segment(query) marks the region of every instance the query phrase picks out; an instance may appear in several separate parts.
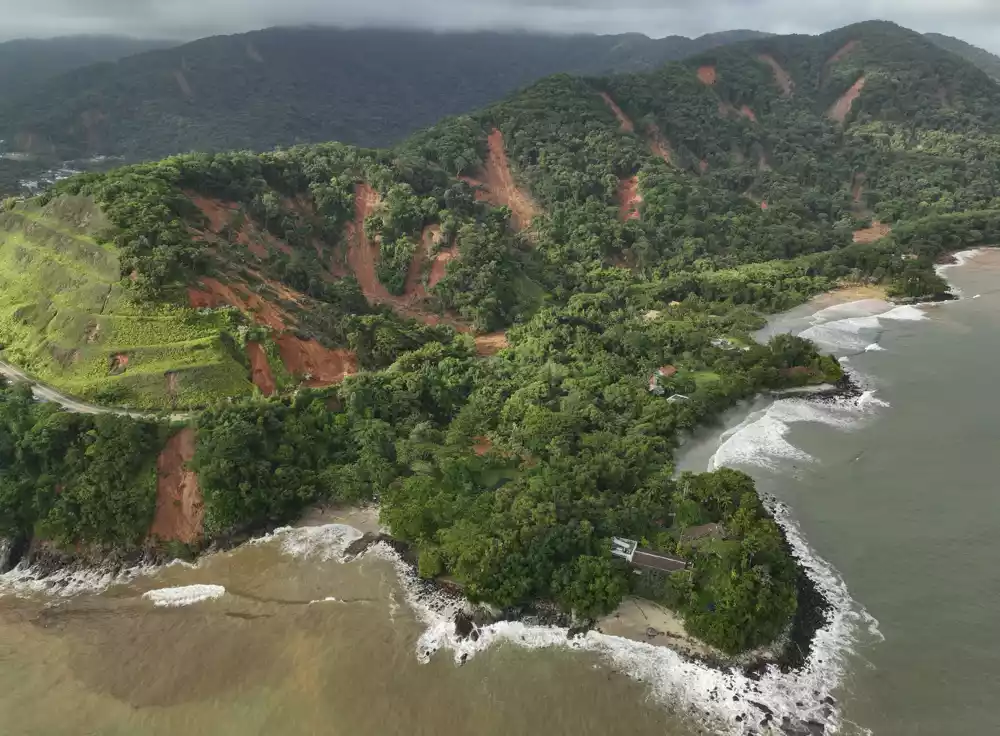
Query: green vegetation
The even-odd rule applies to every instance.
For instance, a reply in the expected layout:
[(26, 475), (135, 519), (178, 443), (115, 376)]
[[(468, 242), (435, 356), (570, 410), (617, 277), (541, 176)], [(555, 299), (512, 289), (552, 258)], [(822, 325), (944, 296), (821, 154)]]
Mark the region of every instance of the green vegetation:
[(0, 536), (11, 538), (36, 536), (68, 549), (80, 545), (129, 550), (139, 547), (145, 540), (156, 507), (156, 458), (165, 441), (164, 428), (154, 423), (107, 415), (95, 417), (65, 413), (56, 406), (36, 403), (26, 386), (9, 387), (0, 381)]
[(20, 366), (36, 377), (84, 399), (151, 409), (205, 405), (217, 396), (250, 394), (247, 371), (225, 337), (235, 317), (222, 312), (204, 315), (183, 307), (142, 303), (132, 289), (122, 284), (117, 250), (98, 241), (99, 234), (108, 226), (106, 218), (92, 202), (83, 198), (59, 198), (44, 207), (29, 202), (0, 213), (0, 339), (4, 359)]
[[(390, 145), (447, 115), (460, 114), (494, 102), (519, 87), (556, 72), (594, 74), (649, 69), (720, 45), (765, 35), (750, 30), (711, 34), (693, 40), (678, 36), (655, 40), (637, 34), (556, 36), (520, 33), (445, 33), (377, 29), (277, 28), (246, 34), (208, 38), (171, 49), (140, 54), (113, 64), (98, 64), (68, 72), (44, 82), (36, 78), (20, 95), (0, 96), (0, 139), (20, 141), (25, 150), (71, 158), (111, 153), (137, 160), (160, 157), (181, 151), (242, 149), (267, 150), (277, 145), (338, 140), (362, 146)], [(0, 45), (0, 92), (4, 87), (4, 45)], [(104, 58), (120, 56), (110, 47)], [(19, 75), (36, 64), (18, 66)]]
[[(762, 347), (751, 340), (764, 312), (787, 308), (842, 281), (884, 284), (899, 297), (934, 298), (946, 289), (931, 267), (943, 252), (999, 238), (1000, 90), (980, 71), (907, 30), (871, 22), (814, 38), (771, 38), (721, 50), (650, 73), (595, 79), (554, 76), (484, 111), (445, 121), (389, 152), (329, 143), (264, 153), (191, 154), (63, 182), (43, 197), (5, 212), (3, 278), (14, 284), (6, 325), (30, 370), (94, 392), (106, 382), (135, 390), (136, 377), (91, 373), (93, 384), (73, 373), (122, 348), (112, 341), (89, 348), (88, 321), (110, 316), (144, 325), (130, 351), (151, 381), (177, 362), (205, 356), (202, 400), (221, 399), (199, 417), (197, 457), (209, 538), (287, 521), (316, 500), (378, 500), (393, 534), (412, 545), (421, 575), (450, 575), (473, 598), (511, 607), (546, 598), (585, 617), (605, 613), (630, 591), (669, 602), (706, 641), (730, 653), (766, 643), (783, 631), (795, 609), (796, 568), (747, 476), (729, 471), (675, 478), (674, 453), (683, 435), (760, 390), (839, 380), (840, 364), (804, 340), (781, 335)], [(269, 402), (238, 400), (249, 389), (239, 347), (257, 339), (274, 362), (278, 328), (249, 324), (253, 311), (183, 309), (183, 287), (207, 275), (271, 300), (298, 336), (354, 351), (363, 371), (331, 389), (285, 394)], [(424, 302), (413, 294), (371, 305), (363, 295), (379, 287), (399, 295), (428, 227), (452, 258)], [(513, 179), (539, 207), (529, 227), (518, 229), (510, 209), (488, 204), (468, 180), (499, 180), (496, 129), (502, 133)], [(640, 539), (651, 548), (690, 557), (692, 570), (669, 578), (636, 576), (609, 554), (612, 535)], [(506, 331), (510, 346), (491, 359), (481, 358), (465, 328)], [(642, 199), (638, 218), (622, 220), (619, 188), (635, 175)], [(828, 109), (864, 74), (867, 83), (843, 122), (829, 119)], [(365, 235), (381, 243), (373, 268), (357, 262), (366, 252), (348, 238), (360, 214)], [(873, 242), (853, 242), (852, 234), (875, 219), (892, 226), (892, 235)], [(69, 228), (59, 208), (90, 207), (87, 227)], [(765, 54), (794, 80), (794, 94), (785, 95)], [(623, 127), (600, 93), (611, 95), (635, 126)], [(720, 533), (692, 542), (685, 531), (716, 523)], [(77, 325), (64, 342), (40, 340), (70, 322)], [(701, 66), (714, 67), (714, 86), (698, 80)], [(287, 374), (275, 370), (281, 388), (293, 388)], [(44, 246), (46, 268), (30, 254)], [(250, 234), (264, 250), (250, 252)]]

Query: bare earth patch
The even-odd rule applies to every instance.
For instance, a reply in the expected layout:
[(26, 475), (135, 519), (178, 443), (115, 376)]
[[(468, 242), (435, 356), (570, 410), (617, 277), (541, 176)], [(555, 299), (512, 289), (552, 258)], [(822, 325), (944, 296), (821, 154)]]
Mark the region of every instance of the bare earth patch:
[(265, 396), (270, 396), (275, 393), (276, 385), (266, 354), (260, 343), (251, 341), (247, 345), (246, 350), (251, 366), (253, 383), (258, 387)]
[(697, 72), (697, 77), (703, 84), (711, 86), (715, 85), (717, 81), (717, 71), (715, 66), (711, 65), (700, 66)]
[(891, 232), (891, 226), (877, 221), (873, 221), (871, 227), (860, 229), (854, 232), (853, 239), (854, 243), (869, 243), (874, 242), (888, 236)]
[(672, 157), (669, 144), (655, 123), (651, 123), (648, 128), (649, 140), (650, 148), (653, 154), (659, 156), (667, 163), (671, 163)]
[(287, 370), (292, 374), (303, 378), (307, 386), (316, 388), (340, 383), (345, 378), (358, 372), (357, 356), (351, 351), (344, 349), (333, 349), (327, 348), (315, 340), (304, 340), (287, 333), (276, 340), (282, 360)]
[(505, 149), (503, 134), (497, 128), (488, 137), (489, 155), (481, 179), (462, 177), (471, 185), (479, 187), (476, 198), (497, 206), (506, 206), (511, 209), (513, 226), (519, 230), (529, 227), (533, 218), (538, 215), (538, 208), (530, 196), (516, 185), (511, 172)]
[(833, 64), (844, 58), (855, 49), (859, 45), (859, 41), (853, 40), (847, 43), (828, 59), (827, 65)]
[(201, 539), (203, 531), (203, 501), (196, 473), (185, 467), (195, 456), (195, 430), (187, 427), (168, 441), (158, 460), (157, 504), (153, 523), (149, 535), (164, 541), (176, 541), (187, 544), (195, 543)]
[(457, 252), (452, 249), (443, 249), (436, 255), (432, 265), (428, 280), (428, 288), (434, 288), (443, 279), (447, 272), (447, 263), (458, 256)]
[(630, 133), (634, 131), (634, 124), (614, 101), (607, 92), (601, 92), (600, 95), (619, 121), (621, 126), (621, 131)]
[(843, 123), (851, 110), (854, 102), (860, 95), (866, 80), (866, 76), (861, 76), (850, 89), (845, 92), (829, 110), (828, 117), (836, 122)]
[(226, 202), (216, 199), (201, 196), (192, 192), (185, 192), (197, 208), (208, 218), (211, 232), (218, 233), (230, 224), (234, 215), (238, 210), (238, 205), (232, 202)]
[(739, 114), (753, 122), (757, 122), (757, 118), (753, 110), (747, 105), (742, 105), (739, 110)]
[(246, 296), (241, 297), (234, 289), (212, 277), (203, 277), (199, 285), (203, 288), (188, 287), (189, 305), (194, 308), (216, 308), (224, 306), (232, 306), (251, 315), (257, 323), (268, 326), (277, 331), (283, 331), (292, 320), (286, 312), (249, 290), (245, 284), (240, 285)]
[(643, 200), (638, 188), (638, 176), (633, 176), (629, 178), (620, 180), (617, 193), (620, 206), (619, 209), (619, 218), (623, 221), (640, 218), (639, 206)]
[(508, 347), (509, 343), (504, 332), (490, 334), (477, 336), (475, 340), (477, 352), (480, 356), (487, 357), (495, 354), (501, 350)]
[(776, 82), (781, 88), (784, 96), (791, 96), (794, 89), (794, 83), (791, 77), (783, 67), (770, 54), (761, 54), (757, 58), (766, 63), (772, 68)]

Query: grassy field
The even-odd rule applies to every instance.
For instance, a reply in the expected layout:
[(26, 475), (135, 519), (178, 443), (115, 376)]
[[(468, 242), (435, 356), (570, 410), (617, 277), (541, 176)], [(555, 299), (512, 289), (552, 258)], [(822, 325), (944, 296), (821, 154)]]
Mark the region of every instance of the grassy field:
[(107, 226), (99, 209), (85, 198), (61, 198), (42, 208), (30, 203), (19, 204), (12, 210), (0, 213), (0, 344), (4, 349), (3, 358), (68, 394), (96, 402), (147, 409), (199, 407), (217, 398), (253, 393), (244, 357), (228, 336), (230, 316), (223, 312), (204, 314), (186, 308), (141, 306), (130, 299), (128, 290), (120, 282), (120, 268), (115, 248), (99, 244), (93, 236)]

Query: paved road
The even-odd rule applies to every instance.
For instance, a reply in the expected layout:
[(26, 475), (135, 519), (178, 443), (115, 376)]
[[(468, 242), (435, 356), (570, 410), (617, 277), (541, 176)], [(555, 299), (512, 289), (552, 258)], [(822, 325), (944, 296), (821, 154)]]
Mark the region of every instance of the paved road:
[[(100, 414), (110, 414), (135, 418), (160, 418), (162, 414), (155, 412), (142, 412), (110, 407), (105, 407), (84, 402), (66, 395), (49, 386), (31, 378), (18, 368), (0, 359), (0, 374), (14, 382), (23, 382), (31, 384), (33, 394), (38, 401), (58, 404), (68, 411), (75, 413), (95, 415)], [(190, 413), (175, 413), (168, 416), (169, 421), (185, 421), (194, 415)]]

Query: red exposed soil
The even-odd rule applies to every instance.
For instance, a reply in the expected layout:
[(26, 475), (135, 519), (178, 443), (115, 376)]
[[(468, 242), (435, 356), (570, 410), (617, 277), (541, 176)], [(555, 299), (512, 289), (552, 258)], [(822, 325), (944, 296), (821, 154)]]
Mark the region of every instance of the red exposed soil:
[(508, 347), (509, 343), (505, 333), (501, 332), (478, 336), (475, 339), (477, 349), (477, 353), (481, 356), (487, 357), (495, 354), (501, 350)]
[(154, 518), (149, 535), (165, 541), (176, 541), (187, 544), (195, 543), (201, 539), (203, 531), (203, 501), (196, 473), (185, 468), (195, 455), (195, 430), (187, 427), (169, 440), (158, 460), (157, 504)]
[(129, 355), (122, 353), (113, 356), (112, 358), (110, 372), (114, 374), (124, 373), (129, 363)]
[(831, 107), (828, 114), (829, 118), (842, 124), (851, 110), (854, 102), (860, 95), (866, 80), (866, 76), (861, 76), (849, 90)]
[(856, 243), (869, 243), (874, 242), (888, 236), (891, 232), (891, 226), (873, 220), (871, 227), (858, 230), (853, 233), (853, 241)]
[(211, 232), (218, 233), (230, 224), (234, 215), (238, 210), (238, 204), (205, 197), (193, 193), (187, 192), (191, 200), (209, 219)]
[(833, 55), (830, 58), (827, 62), (828, 65), (836, 63), (845, 57), (859, 45), (859, 41), (853, 39), (846, 44)]
[(703, 159), (699, 163), (699, 169), (702, 174), (706, 174), (709, 168), (709, 164), (707, 160)]
[(328, 349), (315, 340), (304, 340), (287, 333), (276, 340), (283, 363), (291, 374), (305, 378), (307, 387), (320, 387), (332, 385), (340, 382), (345, 378), (358, 372), (357, 356), (351, 351), (344, 349)]
[(765, 211), (769, 209), (768, 201), (764, 200), (761, 203), (761, 209)]
[(700, 66), (697, 72), (698, 79), (703, 83), (710, 86), (715, 85), (717, 80), (717, 71), (715, 66), (710, 65)]
[(378, 244), (370, 241), (364, 232), (364, 221), (375, 209), (379, 203), (379, 196), (371, 186), (364, 182), (358, 182), (355, 191), (355, 221), (347, 226), (347, 234), (349, 239), (348, 262), (365, 296), (371, 301), (389, 301), (393, 298), (377, 279), (376, 268), (378, 257)]
[(422, 282), (423, 266), (433, 247), (439, 241), (441, 230), (440, 225), (431, 225), (424, 228), (421, 237), (420, 244), (416, 249), (412, 258), (407, 276), (403, 297), (412, 302), (425, 299), (428, 293)]
[(619, 218), (623, 221), (640, 218), (639, 206), (643, 200), (638, 188), (638, 176), (633, 176), (627, 179), (621, 179), (618, 186), (618, 199), (620, 204), (619, 213)]
[(493, 447), (493, 443), (488, 437), (482, 436), (478, 436), (473, 438), (474, 441), (473, 450), (477, 456), (482, 456), (488, 453)]
[(240, 297), (233, 288), (211, 277), (205, 277), (201, 279), (202, 288), (188, 287), (188, 294), (191, 308), (216, 308), (226, 306), (232, 306), (252, 315), (256, 322), (278, 331), (284, 330), (292, 320), (287, 313), (252, 292), (244, 285), (240, 285), (246, 296)]
[(739, 110), (739, 112), (743, 117), (747, 118), (753, 122), (757, 122), (757, 118), (755, 114), (751, 108), (747, 105), (743, 105)]
[[(375, 304), (387, 304), (402, 316), (417, 320), (431, 326), (447, 324), (461, 332), (469, 332), (470, 328), (451, 317), (444, 317), (421, 310), (419, 306), (421, 298), (419, 291), (399, 297), (394, 296), (377, 280), (376, 267), (379, 246), (369, 240), (364, 231), (364, 220), (378, 205), (378, 195), (367, 183), (361, 182), (356, 185), (355, 204), (355, 221), (347, 225), (348, 247), (348, 263), (358, 281), (364, 295), (369, 302)], [(452, 251), (450, 255), (439, 255), (432, 269), (429, 284), (434, 286), (445, 273), (439, 270), (435, 281), (435, 269), (443, 268), (443, 263), (456, 255)]]
[(600, 95), (619, 121), (621, 126), (621, 131), (630, 133), (634, 131), (634, 124), (615, 102), (611, 98), (607, 92), (601, 92)]
[(791, 96), (794, 89), (794, 83), (791, 77), (775, 59), (771, 55), (765, 54), (761, 54), (757, 58), (768, 64), (772, 69), (774, 74), (775, 80), (781, 88), (784, 96)]
[(656, 124), (650, 124), (648, 128), (650, 150), (656, 155), (660, 157), (667, 163), (671, 163), (672, 158), (669, 145)]
[(485, 169), (480, 180), (462, 177), (471, 185), (480, 187), (476, 195), (477, 199), (488, 202), (496, 206), (508, 206), (512, 213), (512, 222), (518, 230), (529, 227), (533, 218), (538, 214), (538, 209), (529, 195), (517, 187), (512, 175), (505, 149), (503, 134), (495, 128), (488, 138), (489, 154)]
[(457, 253), (452, 249), (444, 249), (439, 252), (434, 259), (428, 280), (428, 288), (433, 288), (443, 279), (447, 271), (447, 263), (457, 257)]
[(250, 361), (252, 372), (252, 381), (261, 391), (265, 396), (269, 396), (273, 395), (276, 389), (276, 383), (274, 378), (265, 352), (262, 346), (257, 342), (248, 342), (246, 349), (247, 355)]

